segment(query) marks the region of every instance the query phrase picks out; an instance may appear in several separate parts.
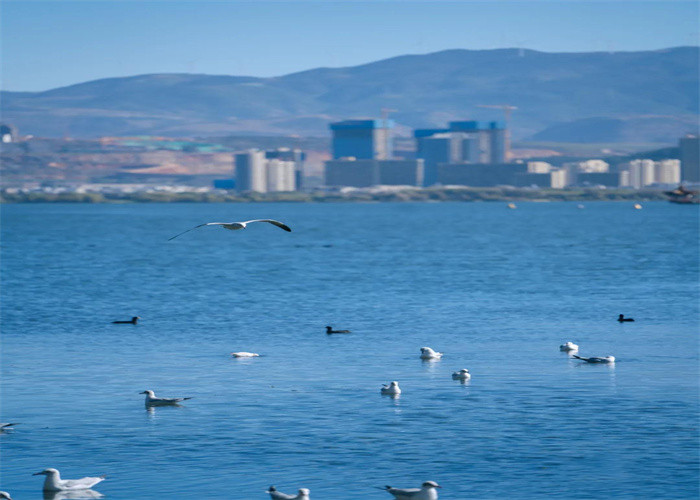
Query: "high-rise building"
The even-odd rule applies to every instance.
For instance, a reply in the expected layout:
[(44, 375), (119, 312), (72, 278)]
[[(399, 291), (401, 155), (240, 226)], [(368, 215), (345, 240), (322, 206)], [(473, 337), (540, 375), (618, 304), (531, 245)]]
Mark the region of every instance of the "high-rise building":
[(325, 186), (332, 186), (370, 187), (377, 185), (400, 185), (421, 186), (423, 182), (423, 160), (378, 160), (356, 159), (344, 159), (342, 160), (333, 160), (325, 162)]
[(391, 138), (391, 130), (394, 126), (394, 121), (385, 119), (370, 119), (366, 120), (349, 120), (333, 123), (329, 126), (333, 134), (332, 147), (334, 159), (353, 157), (357, 159), (370, 159), (385, 160), (393, 158), (393, 148)]
[(668, 159), (655, 162), (655, 182), (659, 184), (680, 184), (681, 180), (681, 164), (680, 160), (674, 159)]
[(263, 193), (267, 192), (288, 191), (296, 191), (296, 162), (273, 158), (266, 158), (266, 152), (257, 150), (249, 150), (249, 151), (235, 155), (235, 166), (236, 188), (241, 191), (253, 191)]
[(633, 188), (638, 189), (653, 184), (655, 181), (655, 164), (653, 160), (647, 159), (637, 159), (621, 165), (620, 169), (629, 171), (629, 186)]
[(249, 150), (249, 151), (235, 155), (235, 170), (236, 186), (239, 191), (246, 191), (267, 192), (267, 182), (266, 161), (264, 152), (257, 150)]
[(696, 183), (700, 182), (700, 136), (690, 134), (685, 137), (680, 139), (679, 143), (681, 167), (681, 180), (687, 182)]
[(507, 158), (506, 143), (506, 129), (500, 122), (454, 121), (449, 123), (449, 127), (445, 129), (418, 129), (414, 131), (417, 147), (416, 156), (425, 160), (425, 186), (436, 184), (438, 175), (438, 166), (444, 163), (455, 164), (459, 163), (478, 164), (504, 164)]
[(304, 173), (304, 165), (306, 158), (306, 154), (299, 149), (282, 148), (278, 148), (274, 150), (268, 150), (264, 153), (267, 159), (276, 159), (294, 162), (294, 181), (296, 189), (300, 191), (303, 187)]

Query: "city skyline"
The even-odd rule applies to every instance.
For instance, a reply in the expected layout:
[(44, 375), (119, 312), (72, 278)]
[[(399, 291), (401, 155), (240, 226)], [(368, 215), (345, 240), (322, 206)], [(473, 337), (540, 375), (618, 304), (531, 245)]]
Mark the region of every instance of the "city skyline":
[(424, 54), (453, 49), (483, 50), (501, 48), (524, 48), (546, 52), (614, 52), (698, 45), (698, 2), (688, 1), (533, 1), (400, 2), (393, 1), (365, 2), (348, 1), (327, 3), (315, 1), (258, 2), (220, 1), (197, 3), (186, 1), (85, 1), (71, 2), (6, 0), (2, 7), (2, 89), (13, 91), (41, 91), (97, 79), (155, 73), (192, 73), (273, 77), (320, 67), (347, 67), (407, 54)]

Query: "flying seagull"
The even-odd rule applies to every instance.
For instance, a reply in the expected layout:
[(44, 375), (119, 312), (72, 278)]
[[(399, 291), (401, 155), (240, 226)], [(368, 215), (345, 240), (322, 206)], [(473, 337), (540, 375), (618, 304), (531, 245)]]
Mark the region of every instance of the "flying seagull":
[(98, 483), (104, 480), (106, 476), (94, 477), (86, 477), (74, 480), (65, 480), (61, 479), (59, 471), (53, 468), (49, 468), (32, 475), (44, 475), (46, 476), (43, 488), (44, 491), (59, 491), (82, 490), (86, 490)]
[(208, 226), (217, 225), (221, 226), (225, 229), (232, 230), (246, 229), (247, 224), (257, 222), (266, 222), (274, 225), (290, 233), (291, 229), (283, 223), (272, 219), (255, 219), (257, 220), (252, 220), (240, 222), (213, 222), (201, 224), (176, 235), (168, 239), (169, 241), (185, 233), (204, 226)]

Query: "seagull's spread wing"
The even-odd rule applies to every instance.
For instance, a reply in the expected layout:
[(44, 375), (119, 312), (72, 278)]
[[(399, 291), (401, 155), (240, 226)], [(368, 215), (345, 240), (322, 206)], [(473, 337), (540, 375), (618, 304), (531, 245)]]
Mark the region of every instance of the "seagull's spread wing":
[(211, 225), (224, 225), (228, 223), (218, 222), (212, 222), (210, 223), (204, 223), (196, 226), (178, 234), (168, 239), (168, 241), (169, 241), (176, 238), (181, 235), (198, 228), (201, 227)]
[(253, 220), (245, 221), (244, 224), (246, 224), (256, 222), (266, 222), (274, 225), (288, 232), (291, 232), (291, 230), (288, 226), (281, 222), (275, 220), (269, 219), (255, 219), (257, 220)]

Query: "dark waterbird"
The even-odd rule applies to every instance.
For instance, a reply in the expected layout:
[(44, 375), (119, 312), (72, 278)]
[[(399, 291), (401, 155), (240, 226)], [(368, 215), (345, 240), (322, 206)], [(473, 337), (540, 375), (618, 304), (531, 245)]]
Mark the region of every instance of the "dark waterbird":
[(624, 322), (633, 322), (636, 321), (632, 318), (625, 318), (623, 314), (619, 314), (617, 321), (621, 323)]
[(114, 321), (111, 323), (116, 324), (132, 324), (136, 325), (140, 317), (136, 316), (138, 317), (132, 317), (131, 320), (119, 321)]
[(328, 335), (333, 334), (342, 334), (351, 333), (351, 331), (349, 330), (332, 330), (334, 329), (330, 326), (326, 326), (326, 332)]

